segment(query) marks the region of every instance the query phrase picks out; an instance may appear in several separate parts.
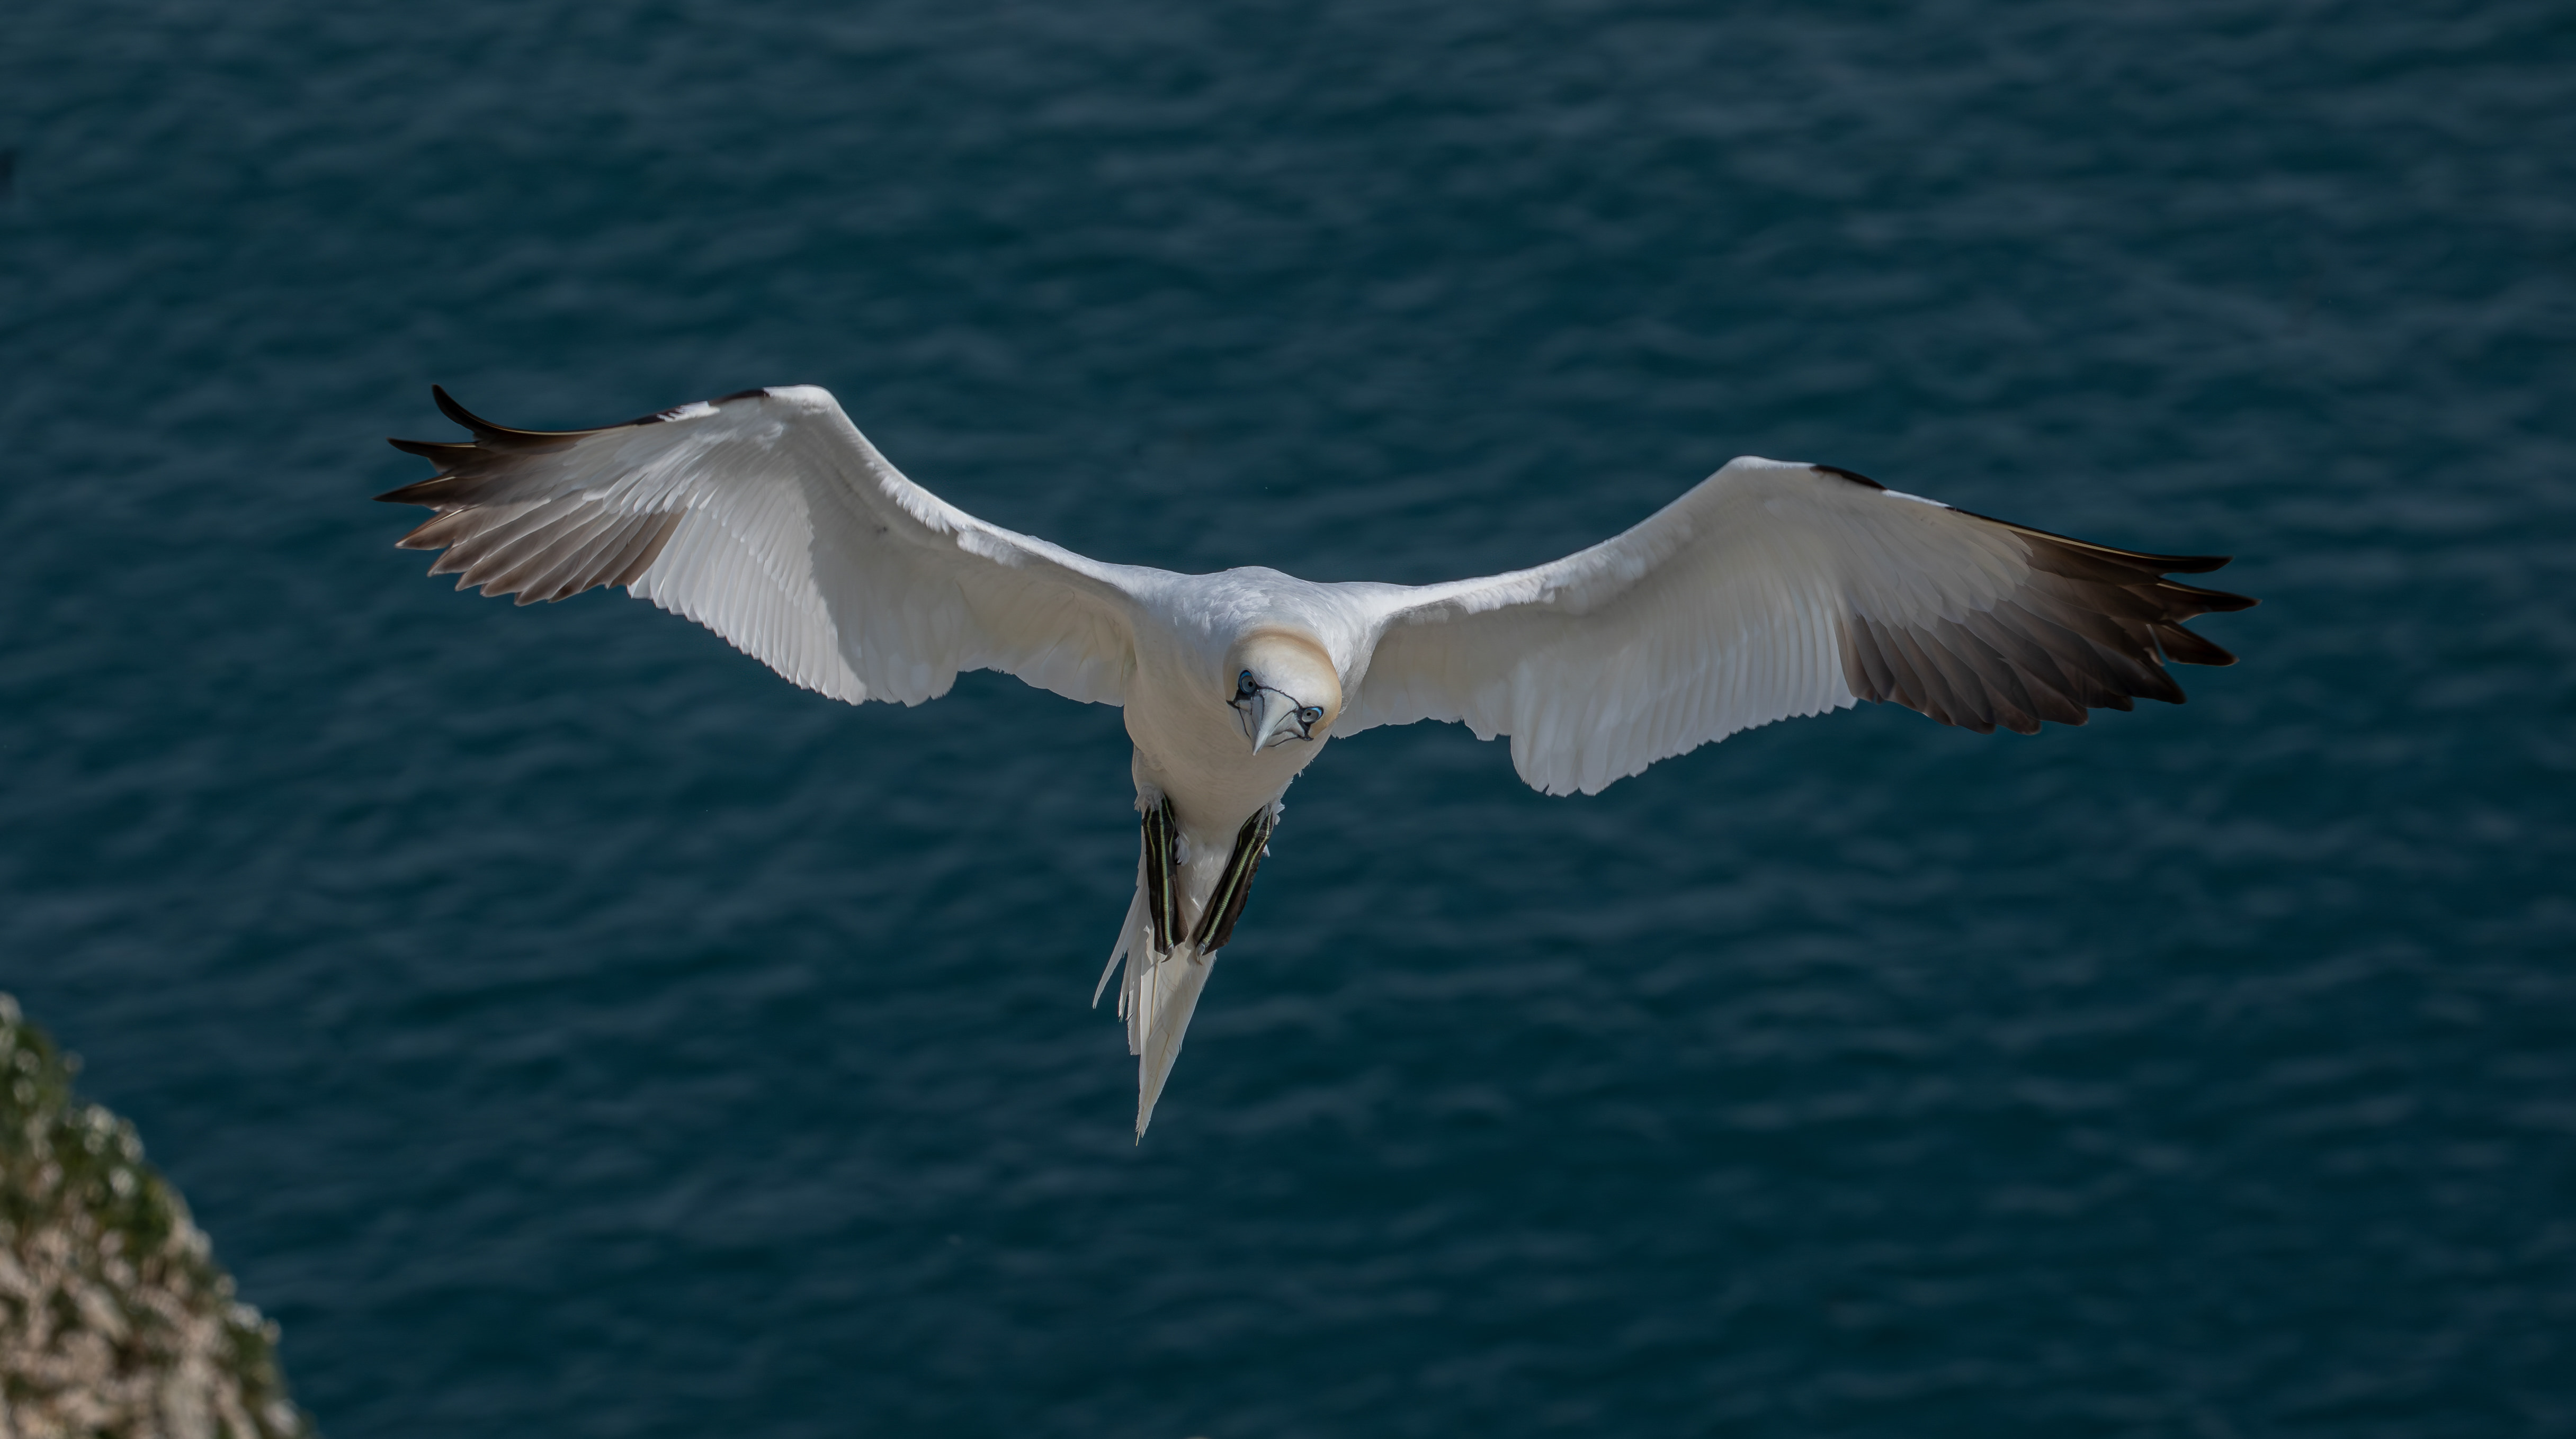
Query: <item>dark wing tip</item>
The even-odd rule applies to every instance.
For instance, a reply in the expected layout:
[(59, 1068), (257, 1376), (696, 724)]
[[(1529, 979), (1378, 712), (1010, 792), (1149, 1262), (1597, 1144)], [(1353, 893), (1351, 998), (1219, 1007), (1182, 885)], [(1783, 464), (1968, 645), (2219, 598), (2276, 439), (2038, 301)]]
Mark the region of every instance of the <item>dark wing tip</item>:
[(1886, 490), (1885, 485), (1857, 472), (1836, 466), (1818, 464), (1810, 467), (1818, 473), (1829, 474), (1874, 490)]
[(2237, 664), (2237, 655), (2177, 623), (2156, 625), (2153, 632), (2166, 661), (2212, 667), (2225, 667)]
[[(425, 441), (389, 438), (388, 443), (400, 451), (427, 459), (440, 467), (439, 481), (473, 474), (486, 479), (511, 456), (554, 451), (609, 430), (667, 422), (694, 406), (683, 406), (642, 416), (618, 426), (566, 431), (538, 431), (500, 425), (469, 410), (441, 385), (431, 384), (432, 399), (447, 418), (471, 432), (469, 441)], [(468, 498), (459, 492), (426, 489), (427, 481), (378, 495), (382, 502), (420, 504), (447, 509)], [(770, 398), (771, 390), (765, 388), (736, 392), (710, 404), (749, 398)]]
[[(546, 431), (504, 426), (469, 411), (439, 384), (430, 386), (435, 404), (449, 419), (472, 432), (479, 443), (488, 445), (498, 443), (522, 446), (558, 444), (615, 429), (667, 422), (688, 405), (654, 412), (616, 425), (582, 430)], [(739, 400), (771, 398), (772, 389), (765, 387), (734, 392), (705, 403), (717, 405)], [(396, 441), (392, 443), (413, 453), (421, 453), (411, 446), (430, 442)]]
[(2216, 570), (2232, 562), (2234, 555), (2210, 556), (2174, 556), (2164, 555), (2146, 556), (2139, 556), (2156, 561), (2167, 573), (2204, 573)]
[(415, 441), (389, 437), (387, 442), (393, 447), (403, 452), (427, 459), (444, 467), (451, 467), (470, 458), (478, 452), (477, 444), (440, 441)]
[(2158, 573), (2206, 573), (2223, 567), (2232, 561), (2233, 555), (2177, 555), (2132, 551), (2084, 540), (1971, 511), (1957, 510), (1960, 514), (2001, 526), (2025, 536), (2051, 542), (2069, 551), (2133, 568), (2149, 568)]
[(2223, 567), (2232, 561), (2233, 556), (2205, 556), (2171, 555), (2121, 550), (2114, 547), (2069, 540), (2061, 536), (2050, 536), (2064, 543), (2080, 547), (2098, 555), (2113, 556), (2132, 562), (2148, 565), (2163, 573), (2207, 573)]
[(2228, 564), (2229, 556), (2173, 556), (2117, 549), (1963, 511), (1954, 513), (2012, 531), (2032, 566), (2023, 584), (2003, 602), (1963, 618), (1889, 623), (1865, 620), (1845, 629), (1845, 672), (1856, 697), (1900, 703), (1943, 723), (1985, 732), (1999, 726), (2029, 733), (2043, 720), (2080, 725), (2094, 709), (2131, 710), (2138, 698), (2181, 704), (2185, 696), (2166, 665), (2232, 666), (2237, 656), (2183, 626), (2204, 613), (2238, 611), (2255, 605), (2254, 598), (2166, 579), (2168, 572), (2202, 573)]
[(438, 409), (455, 423), (479, 434), (488, 430), (497, 431), (499, 427), (494, 426), (478, 417), (461, 405), (440, 384), (432, 383), (431, 389), (434, 402)]
[(2010, 522), (1996, 521), (2028, 536), (2045, 539), (2074, 552), (2159, 573), (2208, 573), (2232, 562), (2233, 556), (2178, 555), (2133, 551), (2082, 540)]
[(522, 449), (553, 447), (600, 432), (595, 429), (556, 431), (531, 430), (502, 425), (479, 416), (468, 410), (441, 386), (434, 383), (431, 387), (434, 402), (449, 419), (472, 432), (477, 442), (483, 445)]
[(2261, 602), (2257, 599), (2240, 594), (2166, 582), (2160, 588), (2189, 596), (2198, 613), (2234, 612), (2255, 607)]

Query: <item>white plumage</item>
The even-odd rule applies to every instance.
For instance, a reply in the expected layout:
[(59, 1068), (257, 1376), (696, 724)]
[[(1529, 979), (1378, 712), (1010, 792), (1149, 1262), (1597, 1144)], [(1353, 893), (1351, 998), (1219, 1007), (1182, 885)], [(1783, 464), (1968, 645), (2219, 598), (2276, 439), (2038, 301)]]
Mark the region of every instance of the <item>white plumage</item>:
[(997, 669), (1074, 700), (1123, 706), (1144, 833), (1137, 892), (1110, 958), (1139, 1071), (1138, 1136), (1143, 1134), (1215, 959), (1232, 930), (1287, 785), (1333, 735), (1427, 719), (1462, 721), (1483, 739), (1507, 734), (1520, 777), (1547, 794), (1593, 793), (1653, 763), (1755, 725), (1886, 699), (1979, 731), (2084, 721), (2088, 708), (2183, 698), (2161, 661), (2225, 664), (2233, 657), (2180, 626), (2190, 616), (2254, 602), (2163, 578), (2225, 560), (2124, 552), (1963, 513), (1833, 468), (1741, 457), (1626, 533), (1543, 567), (1432, 586), (1315, 584), (1259, 567), (1197, 576), (1099, 562), (974, 519), (910, 482), (876, 451), (823, 389), (790, 387), (746, 392), (595, 431), (533, 432), (492, 425), (435, 392), (472, 443), (393, 442), (441, 464), (440, 475), (381, 497), (438, 511), (401, 543), (446, 550), (431, 571), (529, 604), (610, 583), (703, 624), (798, 685), (847, 701), (935, 699), (965, 670)]

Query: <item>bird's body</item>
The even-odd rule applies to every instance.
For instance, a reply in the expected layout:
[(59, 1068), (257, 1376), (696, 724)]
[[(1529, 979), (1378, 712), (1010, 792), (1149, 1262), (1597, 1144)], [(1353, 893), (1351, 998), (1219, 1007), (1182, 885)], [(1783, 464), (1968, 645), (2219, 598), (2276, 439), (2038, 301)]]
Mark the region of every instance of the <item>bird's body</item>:
[(1314, 634), (1340, 682), (1368, 638), (1365, 612), (1337, 592), (1341, 587), (1305, 582), (1269, 569), (1247, 568), (1203, 576), (1168, 576), (1139, 598), (1135, 674), (1124, 709), (1125, 727), (1136, 748), (1138, 783), (1170, 794), (1183, 831), (1194, 839), (1226, 837), (1257, 807), (1273, 801), (1320, 750), (1329, 734), (1250, 751), (1238, 710), (1206, 703), (1209, 676), (1224, 674), (1228, 655), (1265, 629)]
[(1508, 734), (1521, 777), (1546, 793), (1594, 792), (1655, 762), (1752, 725), (1884, 699), (1978, 731), (2083, 722), (2089, 708), (2183, 698), (2160, 661), (2232, 662), (2180, 621), (2253, 601), (2164, 579), (2224, 559), (2134, 554), (1966, 514), (1833, 468), (1740, 458), (1629, 532), (1547, 566), (1444, 585), (1318, 584), (1259, 567), (1195, 576), (1098, 562), (965, 516), (899, 475), (819, 388), (746, 391), (602, 430), (550, 433), (497, 427), (437, 395), (472, 443), (394, 442), (441, 464), (440, 475), (381, 497), (438, 510), (402, 543), (447, 550), (432, 570), (529, 603), (612, 583), (703, 623), (798, 684), (847, 701), (935, 699), (963, 669), (997, 668), (1073, 699), (1123, 706), (1142, 832), (1137, 891), (1110, 958), (1139, 1071), (1138, 1135), (1143, 1134), (1216, 955), (1231, 936), (1288, 786), (1337, 734), (1424, 719), (1461, 720), (1485, 739)]

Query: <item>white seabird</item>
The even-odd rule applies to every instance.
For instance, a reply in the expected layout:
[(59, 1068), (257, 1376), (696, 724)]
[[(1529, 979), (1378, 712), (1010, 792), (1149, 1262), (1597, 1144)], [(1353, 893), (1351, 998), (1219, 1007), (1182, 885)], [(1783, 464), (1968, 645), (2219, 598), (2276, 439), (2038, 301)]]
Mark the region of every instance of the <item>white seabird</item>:
[(1431, 586), (1310, 582), (1260, 567), (1199, 576), (1099, 562), (967, 516), (902, 476), (819, 387), (755, 389), (596, 430), (539, 433), (490, 424), (433, 387), (440, 410), (473, 433), (471, 442), (391, 442), (440, 465), (439, 475), (379, 497), (437, 511), (398, 543), (445, 552), (430, 570), (527, 605), (610, 584), (699, 622), (798, 685), (847, 702), (933, 700), (964, 670), (996, 669), (1071, 699), (1123, 707), (1143, 836), (1136, 892), (1093, 1001), (1125, 960), (1119, 1006), (1140, 1071), (1136, 1134), (1142, 1138), (1216, 956), (1232, 934), (1288, 785), (1333, 736), (1427, 719), (1463, 722), (1483, 740), (1506, 734), (1519, 776), (1545, 794), (1593, 793), (1658, 761), (1766, 722), (1888, 700), (1978, 732), (2086, 722), (2088, 709), (2185, 698), (2159, 660), (2222, 666), (2234, 657), (2180, 623), (2255, 601), (2163, 578), (2219, 568), (2227, 559), (2117, 550), (1955, 510), (1834, 467), (1740, 457), (1626, 533), (1544, 566)]

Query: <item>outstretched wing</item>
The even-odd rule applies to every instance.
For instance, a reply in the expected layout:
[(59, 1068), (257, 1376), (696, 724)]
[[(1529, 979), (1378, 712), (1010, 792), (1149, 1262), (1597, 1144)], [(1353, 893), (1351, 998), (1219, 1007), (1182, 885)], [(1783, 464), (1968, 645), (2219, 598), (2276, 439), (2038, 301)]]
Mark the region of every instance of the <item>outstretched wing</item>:
[(2185, 697), (2159, 660), (2223, 666), (2235, 657), (2180, 625), (2194, 615), (2250, 607), (2252, 599), (2165, 580), (2165, 573), (2212, 571), (2227, 558), (2148, 555), (2113, 549), (1959, 511), (1833, 468), (1741, 457), (1627, 533), (1548, 565), (1503, 575), (1419, 588), (1375, 587), (1386, 625), (1340, 731), (1429, 719), (1463, 721), (1483, 739), (1507, 733), (1518, 774), (1544, 793), (1593, 793), (1656, 762), (1749, 727), (1874, 700), (1902, 703), (1948, 725), (2033, 732), (2043, 720), (2082, 725), (2090, 708), (2131, 709), (2133, 696), (2180, 703)]
[(595, 431), (543, 432), (512, 429), (478, 418), (434, 386), (438, 407), (474, 435), (471, 442), (391, 442), (440, 465), (439, 475), (378, 497), (438, 511), (399, 542), (405, 548), (446, 550), (429, 571), (525, 604), (612, 584), (704, 625), (798, 685), (853, 703), (873, 699), (918, 703), (946, 693), (960, 670), (993, 668), (1079, 701), (1121, 704), (1133, 661), (1130, 592), (1154, 572), (1106, 565), (975, 519), (907, 480), (858, 432), (828, 392), (811, 386), (752, 390)]

